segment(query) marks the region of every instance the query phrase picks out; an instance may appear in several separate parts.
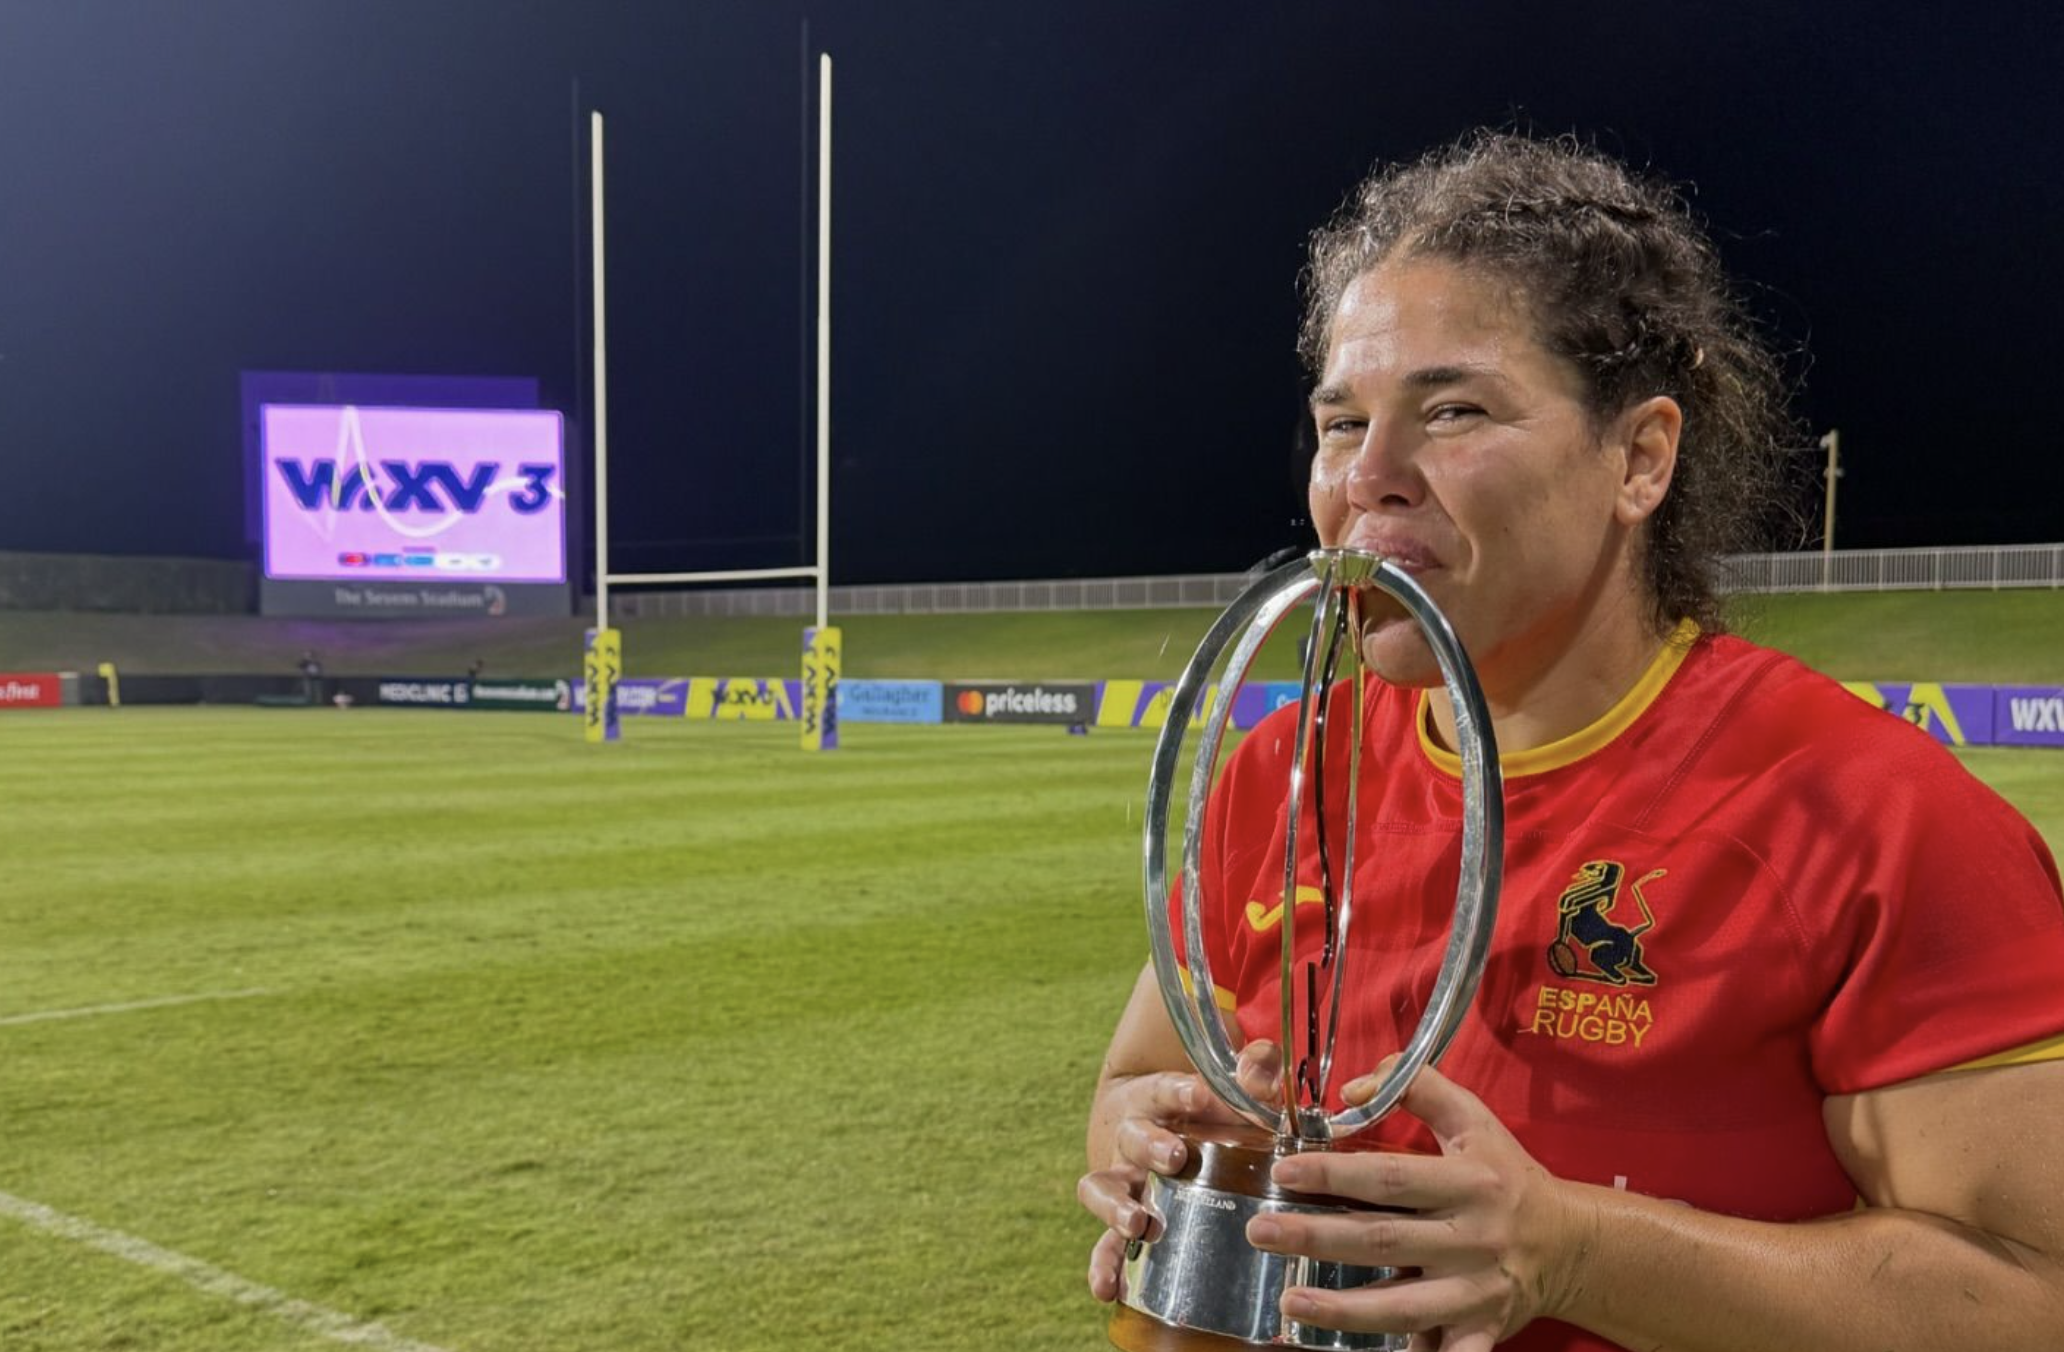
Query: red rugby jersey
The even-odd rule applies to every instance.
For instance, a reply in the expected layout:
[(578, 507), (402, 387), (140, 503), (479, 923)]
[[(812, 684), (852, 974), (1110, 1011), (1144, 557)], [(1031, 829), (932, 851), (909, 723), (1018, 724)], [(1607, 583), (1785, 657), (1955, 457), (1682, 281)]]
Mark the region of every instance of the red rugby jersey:
[[(1503, 892), (1483, 984), (1442, 1069), (1485, 1101), (1539, 1162), (1561, 1177), (1624, 1188), (1741, 1216), (1787, 1221), (1846, 1211), (1856, 1194), (1824, 1136), (1822, 1100), (1968, 1064), (2064, 1055), (2064, 910), (2055, 862), (2035, 830), (1924, 733), (1785, 656), (1730, 637), (1671, 644), (1632, 691), (1594, 726), (1553, 745), (1505, 756), (1507, 826)], [(1409, 1038), (1430, 994), (1448, 930), (1459, 865), (1461, 796), (1457, 762), (1427, 736), (1419, 692), (1369, 683), (1347, 988), (1331, 1094)], [(1249, 1037), (1278, 1038), (1285, 798), (1296, 708), (1265, 720), (1233, 753), (1214, 793), (1204, 854), (1205, 931), (1215, 992)], [(1506, 1346), (1536, 1352), (1605, 1349), (1614, 1345), (1560, 1323), (1539, 1321)], [(1344, 819), (1348, 717), (1331, 719), (1326, 797), (1332, 830)], [(1369, 1130), (1385, 1142), (1433, 1150), (1425, 1128), (1400, 1112)], [(1299, 895), (1298, 956), (1316, 955), (1323, 930), (1315, 891)], [(1318, 884), (1314, 823), (1300, 833), (1300, 885)]]

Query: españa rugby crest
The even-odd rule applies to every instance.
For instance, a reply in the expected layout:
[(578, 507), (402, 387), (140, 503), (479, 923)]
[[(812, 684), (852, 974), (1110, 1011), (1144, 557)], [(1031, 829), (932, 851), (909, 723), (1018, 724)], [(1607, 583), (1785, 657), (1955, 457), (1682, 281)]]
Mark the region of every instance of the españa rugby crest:
[(1657, 972), (1649, 965), (1643, 939), (1658, 923), (1643, 888), (1666, 876), (1665, 869), (1652, 870), (1628, 885), (1625, 866), (1616, 860), (1596, 860), (1583, 863), (1556, 901), (1557, 932), (1546, 950), (1547, 965), (1560, 978), (1589, 985), (1540, 984), (1531, 1003), (1522, 1009), (1520, 1032), (1556, 1039), (1638, 1051), (1655, 1028), (1656, 1016), (1649, 993), (1658, 983)]
[(1547, 951), (1547, 963), (1558, 976), (1619, 986), (1654, 986), (1658, 976), (1647, 963), (1642, 939), (1657, 923), (1642, 887), (1667, 875), (1667, 870), (1657, 868), (1628, 886), (1638, 918), (1622, 913), (1622, 889), (1626, 866), (1614, 860), (1594, 860), (1581, 865), (1557, 901), (1558, 930)]

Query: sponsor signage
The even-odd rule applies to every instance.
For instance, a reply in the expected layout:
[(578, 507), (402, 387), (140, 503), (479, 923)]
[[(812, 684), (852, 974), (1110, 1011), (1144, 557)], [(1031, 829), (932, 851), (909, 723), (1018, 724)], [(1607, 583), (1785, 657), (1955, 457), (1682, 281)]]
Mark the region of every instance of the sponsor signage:
[(940, 682), (927, 680), (867, 680), (849, 679), (839, 683), (839, 718), (849, 722), (923, 724), (936, 724), (942, 720), (942, 688)]
[(1096, 718), (1097, 685), (1089, 682), (994, 682), (947, 682), (942, 685), (942, 715), (946, 722), (977, 723), (1021, 722), (1028, 723), (1089, 724)]
[(324, 583), (300, 588), (306, 592), (321, 592), (336, 614), (373, 617), (408, 616), (420, 617), (466, 615), (498, 618), (510, 612), (510, 592), (496, 584), (472, 584)]
[[(619, 715), (664, 716), (682, 716), (686, 710), (689, 681), (684, 678), (620, 678), (614, 684), (616, 704)], [(572, 710), (586, 713), (586, 690), (584, 682), (572, 685)]]
[(62, 680), (58, 673), (0, 673), (0, 707), (56, 707), (62, 704)]
[(403, 677), (381, 677), (377, 686), (377, 702), (383, 706), (458, 708), (471, 708), (470, 683), (463, 679)]
[(800, 741), (802, 749), (812, 751), (835, 750), (839, 744), (838, 729), (843, 644), (841, 630), (834, 626), (812, 627), (805, 629), (798, 708), (803, 725)]
[(267, 578), (432, 584), (451, 582), (562, 583), (565, 579), (562, 420), (555, 410), (389, 408), (352, 405), (265, 404), (260, 408), (264, 565)]
[(695, 678), (689, 682), (685, 716), (726, 721), (770, 721), (796, 718), (802, 704), (803, 692), (801, 679), (790, 680), (734, 677), (730, 678)]
[(478, 709), (564, 711), (573, 709), (573, 682), (565, 680), (515, 679), (475, 679), (470, 684), (471, 707)]
[[(1097, 726), (1159, 728), (1165, 726), (1176, 683), (1169, 681), (1109, 680), (1099, 685)], [(1239, 730), (1249, 730), (1274, 709), (1297, 700), (1301, 687), (1298, 683), (1272, 682), (1244, 685), (1235, 693), (1231, 726)], [(1195, 720), (1206, 718), (1219, 686), (1206, 686), (1190, 716)]]
[(1988, 745), (1994, 744), (1995, 694), (1992, 686), (1928, 683), (1878, 682), (1847, 682), (1844, 686), (1868, 702), (1910, 721), (1944, 744), (1955, 746)]
[[(1260, 715), (1254, 720), (1288, 704), (1295, 704), (1301, 699), (1302, 684), (1298, 682), (1271, 681), (1242, 691), (1244, 697), (1249, 689), (1255, 691), (1260, 702)], [(1252, 725), (1243, 723), (1243, 728)]]
[(1994, 734), (1997, 744), (2010, 745), (2064, 747), (2064, 687), (1994, 686)]
[[(723, 721), (771, 721), (797, 718), (803, 700), (801, 679), (696, 677), (692, 678), (626, 678), (617, 682), (615, 689), (620, 714), (659, 715)], [(585, 690), (577, 684), (573, 691), (575, 710), (585, 711)], [(841, 683), (839, 696), (843, 700), (846, 687)]]

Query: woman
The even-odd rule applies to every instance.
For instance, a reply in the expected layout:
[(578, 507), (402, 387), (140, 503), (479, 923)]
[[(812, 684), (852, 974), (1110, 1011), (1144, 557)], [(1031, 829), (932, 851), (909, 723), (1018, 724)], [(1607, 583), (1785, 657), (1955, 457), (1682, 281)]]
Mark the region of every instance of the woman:
[[(1674, 195), (1575, 145), (1488, 134), (1372, 179), (1313, 244), (1303, 347), (1316, 375), (1311, 509), (1320, 542), (1382, 553), (1413, 573), (1455, 624), (1482, 680), (1506, 771), (1507, 849), (1499, 922), (1478, 1000), (1439, 1072), (1426, 1072), (1377, 1136), (1406, 1152), (1311, 1154), (1278, 1162), (1278, 1183), (1414, 1212), (1256, 1220), (1247, 1237), (1262, 1249), (1421, 1271), (1382, 1289), (1287, 1292), (1284, 1314), (1323, 1327), (1414, 1332), (1415, 1347), (1560, 1349), (2055, 1349), (2064, 1343), (2064, 1065), (2064, 914), (2055, 865), (2036, 833), (1927, 737), (1781, 656), (1724, 635), (1711, 567), (1769, 496), (1782, 426), (1773, 367), (1729, 296), (1711, 247)], [(1369, 683), (1349, 991), (1336, 1065), (1369, 1069), (1413, 1029), (1440, 956), (1460, 845), (1453, 717), (1424, 639), (1402, 615), (1377, 615), (1359, 635)], [(1262, 1062), (1277, 1016), (1284, 787), (1294, 726), (1279, 716), (1247, 737), (1221, 777), (1207, 822), (1205, 934), (1218, 996)], [(1123, 1243), (1151, 1225), (1137, 1197), (1146, 1172), (1181, 1168), (1177, 1119), (1230, 1116), (1191, 1073), (1147, 972), (1115, 1032), (1092, 1109), (1083, 1202), (1108, 1228), (1091, 1257), (1092, 1291), (1115, 1298)], [(1334, 1109), (1373, 1090), (1367, 1078), (1335, 1091)], [(1299, 860), (1299, 883), (1319, 883), (1316, 854)]]

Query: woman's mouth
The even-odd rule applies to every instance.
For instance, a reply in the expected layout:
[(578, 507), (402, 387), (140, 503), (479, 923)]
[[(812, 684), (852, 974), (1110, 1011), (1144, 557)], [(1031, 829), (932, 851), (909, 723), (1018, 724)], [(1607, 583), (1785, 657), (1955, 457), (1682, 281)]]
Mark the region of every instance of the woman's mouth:
[(1440, 566), (1440, 561), (1432, 549), (1418, 541), (1393, 535), (1372, 535), (1361, 538), (1352, 533), (1345, 543), (1345, 547), (1381, 557), (1402, 571), (1415, 575), (1424, 573)]

